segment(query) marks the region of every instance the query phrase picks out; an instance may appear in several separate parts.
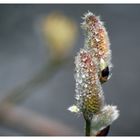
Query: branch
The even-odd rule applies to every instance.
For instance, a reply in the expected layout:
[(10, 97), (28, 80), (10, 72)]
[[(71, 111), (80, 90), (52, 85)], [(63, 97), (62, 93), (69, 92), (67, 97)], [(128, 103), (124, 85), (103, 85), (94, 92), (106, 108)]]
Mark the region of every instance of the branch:
[(32, 132), (34, 136), (35, 135), (43, 135), (60, 136), (65, 136), (78, 135), (78, 133), (75, 128), (74, 130), (72, 127), (67, 126), (64, 124), (48, 118), (43, 116), (39, 114), (26, 109), (22, 107), (13, 106), (13, 105), (6, 103), (8, 104), (3, 104), (0, 109), (0, 120), (3, 124), (17, 128), (26, 130), (28, 132)]
[(3, 100), (2, 102), (6, 102), (17, 103), (24, 99), (32, 93), (30, 92), (28, 92), (28, 90), (42, 84), (42, 83), (46, 82), (53, 77), (57, 70), (59, 70), (62, 66), (67, 63), (69, 59), (61, 60), (61, 59), (59, 60), (53, 59), (51, 60), (50, 60), (49, 64), (47, 64), (41, 69), (37, 75), (36, 75), (31, 79), (24, 84), (20, 86), (19, 86), (14, 89), (9, 93), (8, 94)]

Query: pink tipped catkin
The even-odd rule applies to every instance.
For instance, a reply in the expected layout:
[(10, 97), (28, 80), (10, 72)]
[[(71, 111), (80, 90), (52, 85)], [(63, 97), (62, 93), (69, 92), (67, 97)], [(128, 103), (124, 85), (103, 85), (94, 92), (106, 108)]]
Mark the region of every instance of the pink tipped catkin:
[(84, 21), (82, 24), (82, 28), (84, 29), (85, 33), (85, 43), (84, 48), (80, 50), (75, 58), (75, 70), (76, 90), (75, 88), (76, 94), (76, 105), (71, 106), (69, 109), (71, 112), (80, 113), (78, 112), (83, 113), (84, 117), (86, 121), (91, 122), (91, 134), (94, 135), (98, 135), (98, 131), (99, 132), (108, 126), (112, 124), (111, 123), (117, 119), (119, 115), (119, 111), (116, 106), (108, 105), (105, 104), (104, 98), (104, 94), (101, 85), (108, 80), (110, 68), (112, 66), (111, 61), (111, 51), (109, 46), (110, 46), (108, 35), (105, 28), (103, 24), (100, 20), (99, 17), (97, 17), (90, 12), (89, 12), (83, 17)]
[(103, 105), (104, 101), (103, 93), (102, 89), (98, 76), (98, 68), (96, 62), (93, 58), (95, 58), (94, 57), (90, 51), (83, 49), (81, 49), (79, 53), (77, 55), (75, 59), (76, 71), (75, 77), (76, 83), (76, 95), (77, 105), (80, 110), (86, 114), (86, 116), (84, 117), (91, 118), (93, 114), (95, 114), (99, 113)]
[(86, 34), (85, 45), (84, 47), (91, 50), (95, 57), (99, 59), (98, 60), (99, 62), (101, 58), (108, 64), (106, 65), (111, 65), (111, 55), (110, 44), (108, 34), (104, 26), (102, 21), (101, 21), (99, 17), (96, 16), (90, 12), (86, 14), (85, 13), (84, 19), (83, 17), (84, 21), (82, 24), (82, 28), (85, 30)]

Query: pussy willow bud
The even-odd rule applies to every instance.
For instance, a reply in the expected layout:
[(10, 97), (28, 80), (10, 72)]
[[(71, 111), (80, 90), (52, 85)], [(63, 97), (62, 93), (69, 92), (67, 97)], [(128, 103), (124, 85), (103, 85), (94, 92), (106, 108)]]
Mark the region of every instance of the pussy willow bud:
[(105, 64), (109, 65), (112, 63), (110, 62), (111, 56), (111, 51), (109, 45), (110, 47), (110, 44), (107, 32), (102, 21), (101, 21), (99, 17), (95, 16), (93, 13), (89, 12), (83, 17), (84, 21), (82, 24), (82, 27), (85, 31), (85, 36), (86, 38), (85, 45), (84, 47), (91, 50), (96, 58), (98, 58), (98, 60), (99, 62), (101, 58), (102, 59), (107, 63)]
[(76, 72), (75, 76), (76, 84), (76, 95), (77, 105), (81, 112), (84, 112), (84, 117), (88, 118), (89, 119), (91, 118), (93, 114), (95, 114), (99, 113), (104, 103), (104, 99), (103, 92), (99, 79), (98, 74), (98, 70), (96, 58), (94, 58), (94, 56), (91, 51), (85, 49), (81, 49), (79, 53), (77, 55), (75, 59), (75, 63), (76, 69), (75, 67)]
[(112, 124), (112, 122), (113, 122), (118, 118), (119, 114), (119, 112), (116, 106), (115, 106), (108, 105), (104, 106), (100, 113), (96, 115), (92, 118), (91, 125), (92, 135), (97, 135), (98, 132), (102, 130), (108, 126)]

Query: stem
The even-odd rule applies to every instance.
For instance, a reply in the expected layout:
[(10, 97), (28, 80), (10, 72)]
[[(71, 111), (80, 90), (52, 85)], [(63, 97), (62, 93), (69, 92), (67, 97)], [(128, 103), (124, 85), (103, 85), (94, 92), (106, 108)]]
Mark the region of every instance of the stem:
[(85, 134), (86, 136), (90, 136), (91, 121), (89, 120), (85, 120), (86, 122)]

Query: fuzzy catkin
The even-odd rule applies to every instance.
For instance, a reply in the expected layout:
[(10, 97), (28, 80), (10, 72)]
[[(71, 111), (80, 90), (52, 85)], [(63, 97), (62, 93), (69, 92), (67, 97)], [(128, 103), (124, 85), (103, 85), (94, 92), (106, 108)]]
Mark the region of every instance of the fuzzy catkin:
[(94, 54), (94, 58), (95, 56), (98, 60), (98, 64), (101, 58), (106, 62), (109, 67), (111, 67), (112, 66), (111, 61), (111, 56), (110, 43), (109, 39), (108, 34), (104, 26), (104, 24), (100, 19), (99, 17), (94, 15), (93, 13), (89, 12), (83, 17), (84, 20), (82, 24), (82, 27), (85, 32), (85, 43), (84, 48), (89, 49)]
[(95, 114), (99, 113), (104, 103), (104, 99), (103, 92), (99, 79), (98, 74), (98, 69), (96, 60), (90, 51), (83, 49), (81, 49), (79, 53), (77, 55), (75, 59), (76, 73), (75, 72), (76, 88), (76, 94), (77, 106), (84, 114), (84, 115), (87, 119), (91, 119), (93, 114)]
[(72, 112), (79, 113), (83, 113), (84, 118), (89, 121), (90, 119), (91, 123), (92, 133), (96, 135), (97, 132), (109, 125), (115, 120), (117, 119), (119, 115), (119, 111), (118, 111), (116, 106), (108, 105), (106, 105), (104, 97), (104, 95), (102, 87), (102, 83), (106, 82), (109, 78), (110, 77), (108, 74), (112, 66), (111, 61), (111, 54), (109, 38), (106, 30), (103, 24), (99, 18), (90, 12), (89, 12), (83, 17), (84, 21), (82, 24), (82, 28), (84, 29), (85, 33), (85, 42), (84, 46), (77, 54), (75, 58), (75, 76), (76, 86), (75, 90), (76, 94), (75, 99), (76, 97), (76, 105), (71, 106), (68, 110)]
[(78, 107), (87, 119), (91, 119), (94, 114), (98, 114), (102, 108), (104, 104), (104, 97), (99, 75), (100, 75), (101, 71), (100, 64), (101, 60), (105, 62), (107, 66), (108, 65), (111, 65), (111, 51), (109, 47), (110, 43), (109, 44), (109, 39), (105, 28), (104, 28), (103, 24), (98, 17), (89, 12), (83, 17), (84, 21), (82, 24), (82, 28), (84, 29), (85, 33), (85, 43), (84, 48), (80, 50), (75, 59), (76, 72), (75, 76), (76, 84), (76, 95), (77, 105)]

